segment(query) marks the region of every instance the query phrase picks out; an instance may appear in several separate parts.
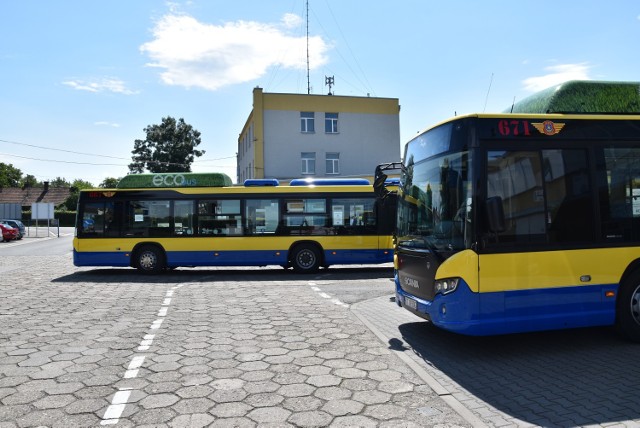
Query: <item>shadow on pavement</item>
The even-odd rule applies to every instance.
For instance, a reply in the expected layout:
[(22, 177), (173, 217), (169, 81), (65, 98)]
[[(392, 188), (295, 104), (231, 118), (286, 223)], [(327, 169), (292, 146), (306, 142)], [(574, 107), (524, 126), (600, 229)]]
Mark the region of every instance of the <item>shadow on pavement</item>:
[(470, 337), (442, 331), (424, 322), (401, 324), (399, 329), (406, 344), (429, 365), (435, 367), (473, 395), (512, 417), (536, 425), (548, 427), (563, 427), (613, 423), (640, 419), (640, 345), (627, 342), (617, 336), (613, 328), (595, 328), (487, 337)]
[(313, 274), (297, 274), (290, 269), (286, 270), (280, 267), (248, 268), (244, 267), (232, 268), (198, 268), (194, 269), (184, 268), (169, 270), (156, 274), (143, 274), (131, 268), (113, 268), (95, 269), (78, 272), (56, 278), (51, 282), (70, 283), (78, 282), (109, 283), (165, 283), (188, 282), (210, 282), (230, 280), (236, 281), (241, 277), (245, 277), (249, 281), (255, 282), (266, 281), (308, 281), (316, 279), (329, 277), (334, 280), (376, 279), (393, 277), (393, 271), (391, 267), (369, 266), (367, 267), (331, 267), (327, 269), (321, 269)]

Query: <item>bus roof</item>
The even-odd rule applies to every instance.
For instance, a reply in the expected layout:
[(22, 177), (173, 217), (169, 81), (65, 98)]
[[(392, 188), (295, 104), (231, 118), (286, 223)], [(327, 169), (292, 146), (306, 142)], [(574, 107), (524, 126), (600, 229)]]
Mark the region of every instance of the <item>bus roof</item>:
[(558, 113), (563, 114), (640, 114), (640, 82), (616, 82), (594, 81), (581, 81), (573, 80), (544, 90), (530, 96), (518, 102), (505, 112), (519, 113), (548, 114)]
[(142, 188), (165, 188), (188, 187), (217, 187), (232, 186), (232, 181), (229, 176), (223, 173), (197, 173), (177, 172), (175, 173), (160, 173), (138, 174), (130, 174), (122, 178), (117, 184), (117, 188), (121, 189)]
[(342, 186), (357, 185), (370, 185), (370, 183), (367, 179), (361, 178), (301, 178), (291, 180), (289, 184), (291, 186)]

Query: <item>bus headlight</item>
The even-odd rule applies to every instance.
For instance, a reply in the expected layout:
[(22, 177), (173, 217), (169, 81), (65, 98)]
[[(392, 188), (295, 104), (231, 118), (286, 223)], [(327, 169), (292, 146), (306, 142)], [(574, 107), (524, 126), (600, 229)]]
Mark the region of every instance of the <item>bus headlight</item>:
[(434, 284), (436, 293), (440, 293), (444, 295), (448, 294), (456, 290), (458, 284), (459, 278), (445, 278), (447, 279), (436, 280)]

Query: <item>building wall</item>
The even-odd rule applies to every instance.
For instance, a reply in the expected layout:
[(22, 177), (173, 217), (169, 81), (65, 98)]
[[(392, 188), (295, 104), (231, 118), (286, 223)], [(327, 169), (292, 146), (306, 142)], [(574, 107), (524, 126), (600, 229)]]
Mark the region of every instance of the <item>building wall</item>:
[(264, 149), (265, 168), (264, 173), (266, 178), (296, 178), (302, 176), (301, 153), (306, 152), (315, 153), (315, 177), (330, 176), (325, 169), (326, 153), (339, 153), (339, 176), (373, 175), (376, 164), (400, 160), (399, 124), (398, 115), (346, 113), (338, 113), (338, 133), (324, 133), (324, 112), (315, 112), (315, 133), (300, 133), (300, 111), (278, 111), (268, 110), (263, 113), (265, 118)]
[[(251, 178), (268, 178), (289, 179), (303, 176), (301, 156), (302, 152), (315, 153), (315, 177), (372, 176), (377, 163), (400, 161), (399, 103), (397, 99), (382, 98), (289, 94), (265, 94), (258, 87), (254, 91), (253, 109), (238, 139), (238, 182)], [(315, 132), (310, 133), (301, 132), (300, 112), (314, 112)], [(339, 153), (339, 174), (327, 174), (325, 167), (326, 153)], [(338, 133), (325, 133), (325, 113), (338, 113)]]

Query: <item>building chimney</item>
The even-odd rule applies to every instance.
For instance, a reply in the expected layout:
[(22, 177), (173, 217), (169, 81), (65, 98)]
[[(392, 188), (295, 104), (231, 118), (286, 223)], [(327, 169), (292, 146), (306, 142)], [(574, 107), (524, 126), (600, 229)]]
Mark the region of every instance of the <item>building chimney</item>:
[(44, 184), (44, 190), (45, 192), (48, 191), (49, 187), (49, 183), (50, 185), (49, 181), (45, 181), (43, 184)]

